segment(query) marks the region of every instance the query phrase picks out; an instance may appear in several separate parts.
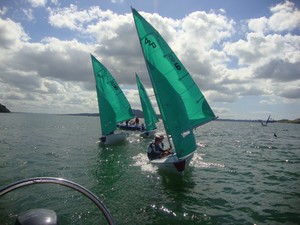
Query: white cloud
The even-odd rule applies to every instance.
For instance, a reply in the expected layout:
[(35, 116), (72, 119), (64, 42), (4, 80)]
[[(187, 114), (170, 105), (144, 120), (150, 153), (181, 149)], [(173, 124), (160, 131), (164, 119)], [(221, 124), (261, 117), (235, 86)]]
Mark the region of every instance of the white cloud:
[(187, 39), (190, 41), (194, 41), (190, 44), (193, 46), (200, 46), (203, 41), (203, 48), (210, 49), (213, 44), (221, 42), (225, 39), (230, 37), (233, 31), (234, 22), (232, 20), (228, 20), (224, 15), (216, 14), (208, 14), (204, 12), (198, 12), (194, 12), (190, 14), (182, 20), (182, 24), (180, 24), (182, 28), (182, 34), (189, 35)]
[(2, 7), (4, 8), (0, 8), (0, 16), (4, 16), (6, 14), (8, 9), (6, 8), (8, 7)]
[[(145, 66), (143, 56), (141, 52), (131, 14), (116, 14), (109, 10), (103, 10), (97, 6), (92, 7), (82, 10), (76, 5), (62, 8), (47, 8), (49, 24), (55, 29), (71, 30), (77, 36), (67, 40), (55, 36), (51, 37), (45, 36), (41, 42), (33, 42), (25, 31), (21, 24), (9, 19), (0, 19), (0, 48), (6, 53), (0, 55), (0, 67), (1, 71), (0, 84), (0, 99), (10, 99), (16, 107), (21, 99), (24, 104), (19, 111), (31, 111), (30, 105), (40, 112), (97, 112), (97, 103), (93, 76), (89, 53), (93, 53), (110, 71), (124, 90), (133, 107), (140, 107), (135, 82), (134, 72), (138, 72), (146, 88), (150, 88), (150, 81)], [(291, 32), (282, 34), (277, 31), (291, 31), (298, 28), (284, 21), (287, 15), (297, 19), (298, 11), (293, 4), (286, 3), (271, 7), (271, 17), (254, 18), (248, 21), (248, 29), (245, 34), (245, 38), (235, 41), (230, 40), (237, 30), (236, 22), (227, 18), (224, 11), (207, 13), (199, 11), (188, 14), (182, 19), (174, 19), (162, 17), (157, 14), (141, 13), (162, 35), (181, 60), (193, 77), (211, 104), (216, 106), (216, 110), (221, 113), (230, 113), (230, 108), (217, 105), (221, 103), (233, 104), (245, 96), (255, 96), (262, 95), (266, 98), (277, 96), (290, 102), (299, 103), (299, 99), (300, 37)], [(274, 29), (279, 14), (284, 22), (281, 28)], [(79, 36), (90, 36), (89, 42), (81, 42)]]
[(239, 59), (239, 65), (252, 65), (255, 63), (260, 66), (262, 64), (268, 63), (270, 60), (278, 58), (283, 60), (292, 62), (294, 63), (300, 60), (298, 46), (300, 46), (300, 37), (288, 34), (284, 35), (276, 34), (264, 36), (263, 34), (259, 33), (247, 33), (247, 40), (240, 40), (236, 42), (230, 43), (228, 42), (224, 47), (225, 52), (230, 55), (235, 56)]
[[(19, 49), (22, 42), (27, 42), (30, 38), (25, 32), (23, 28), (20, 23), (16, 23), (10, 19), (1, 19), (0, 17), (0, 34), (1, 32), (0, 39), (0, 47), (3, 51), (7, 51), (9, 49), (13, 51), (17, 50)], [(5, 55), (1, 54), (0, 58), (1, 58)]]
[(46, 5), (47, 1), (48, 0), (27, 0), (28, 2), (29, 3), (30, 3), (32, 7), (44, 7)]
[[(56, 113), (65, 111), (68, 112), (75, 112), (74, 110), (81, 111), (85, 109), (93, 112), (97, 110), (97, 105), (91, 101), (91, 95), (96, 101), (96, 94), (85, 88), (90, 86), (84, 84), (94, 81), (89, 55), (92, 49), (89, 45), (81, 43), (74, 39), (69, 41), (62, 41), (56, 38), (46, 38), (40, 43), (32, 43), (20, 24), (16, 23), (9, 19), (5, 20), (0, 19), (0, 30), (2, 34), (0, 40), (0, 47), (3, 54), (1, 54), (0, 67), (1, 72), (0, 81), (0, 99), (9, 99), (13, 109), (18, 106), (18, 111), (31, 112), (33, 107), (38, 112), (49, 112)], [(75, 95), (81, 104), (75, 105), (71, 104), (74, 100)], [(22, 100), (22, 104), (17, 103)]]
[(30, 7), (29, 9), (22, 9), (23, 12), (29, 21), (33, 21), (34, 20), (33, 11)]
[(60, 0), (51, 0), (51, 3), (55, 5), (58, 5), (59, 1)]
[(226, 10), (222, 8), (218, 10), (221, 12), (219, 13), (226, 14)]
[(299, 99), (300, 97), (300, 82), (297, 83), (292, 86), (286, 86), (282, 85), (282, 86), (279, 90), (279, 91), (278, 95), (287, 99), (293, 100), (295, 99)]
[(266, 33), (273, 32), (283, 32), (287, 31), (287, 32), (291, 31), (295, 29), (299, 29), (300, 25), (300, 13), (299, 9), (296, 8), (294, 3), (289, 1), (285, 1), (284, 3), (278, 4), (277, 5), (270, 8), (272, 15), (270, 18), (263, 17), (259, 18), (250, 19), (248, 23), (249, 29), (256, 32), (262, 32)]
[(256, 68), (254, 77), (262, 78), (271, 79), (275, 81), (280, 81), (291, 82), (295, 81), (300, 80), (300, 61), (295, 63), (290, 63), (290, 62), (279, 59), (275, 60), (273, 60), (268, 63), (267, 63), (260, 67)]
[(97, 6), (91, 7), (87, 10), (82, 10), (80, 11), (76, 5), (71, 4), (69, 7), (61, 8), (48, 8), (49, 16), (49, 24), (55, 27), (60, 28), (66, 28), (71, 30), (75, 30), (83, 32), (85, 31), (87, 25), (93, 21), (99, 21), (103, 22), (108, 21), (113, 18), (113, 13), (110, 11), (103, 11)]
[(300, 25), (300, 13), (299, 9), (295, 8), (295, 4), (293, 2), (289, 1), (285, 1), (284, 3), (276, 5), (270, 9), (273, 14), (270, 18), (269, 21), (269, 26), (272, 31), (280, 32), (285, 31), (290, 31), (294, 29), (299, 29)]
[(124, 2), (124, 0), (111, 0), (112, 3), (120, 3)]
[(268, 19), (266, 17), (262, 17), (260, 18), (250, 19), (248, 23), (248, 25), (249, 29), (255, 32), (261, 33), (265, 33), (267, 31), (268, 25)]

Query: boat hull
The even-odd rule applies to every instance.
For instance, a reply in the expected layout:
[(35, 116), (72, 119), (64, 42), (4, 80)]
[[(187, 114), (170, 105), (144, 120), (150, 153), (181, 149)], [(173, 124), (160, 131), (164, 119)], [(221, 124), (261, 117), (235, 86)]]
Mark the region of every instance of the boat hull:
[(129, 125), (121, 124), (117, 124), (117, 127), (122, 130), (128, 130), (135, 131), (139, 131), (141, 130), (141, 126), (137, 125)]
[(140, 135), (140, 137), (145, 138), (151, 139), (155, 137), (155, 132), (157, 131), (154, 130), (150, 130), (152, 131), (143, 131)]
[(175, 155), (177, 154), (173, 154), (163, 158), (159, 159), (151, 160), (150, 162), (154, 165), (158, 167), (159, 169), (168, 170), (174, 170), (181, 173), (182, 172), (183, 172), (190, 162), (192, 158), (194, 153), (192, 153), (180, 159)]
[(109, 145), (116, 144), (122, 142), (126, 140), (127, 136), (125, 133), (115, 133), (117, 134), (112, 134), (104, 136), (100, 138), (100, 143), (104, 144), (105, 145)]

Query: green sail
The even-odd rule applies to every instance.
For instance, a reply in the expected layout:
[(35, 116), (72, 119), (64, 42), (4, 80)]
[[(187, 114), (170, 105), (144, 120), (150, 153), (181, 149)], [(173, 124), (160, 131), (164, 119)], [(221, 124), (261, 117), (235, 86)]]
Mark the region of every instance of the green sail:
[(158, 121), (157, 115), (156, 114), (154, 110), (150, 100), (144, 87), (137, 74), (136, 75), (136, 80), (140, 98), (141, 103), (144, 116), (146, 129), (149, 131), (152, 130), (156, 129), (156, 124)]
[(127, 99), (117, 83), (106, 67), (99, 62), (92, 54), (91, 56), (92, 64), (96, 82), (96, 88), (98, 100), (98, 106), (99, 110), (101, 127), (102, 131), (102, 135), (107, 135), (113, 132), (117, 128), (116, 123), (121, 122), (134, 118), (134, 115), (130, 105)]
[(186, 156), (196, 150), (196, 141), (193, 132), (193, 128), (204, 124), (216, 118), (208, 103), (189, 73), (159, 33), (134, 9), (132, 9), (134, 20), (147, 67), (159, 107), (167, 134), (171, 135), (178, 158)]

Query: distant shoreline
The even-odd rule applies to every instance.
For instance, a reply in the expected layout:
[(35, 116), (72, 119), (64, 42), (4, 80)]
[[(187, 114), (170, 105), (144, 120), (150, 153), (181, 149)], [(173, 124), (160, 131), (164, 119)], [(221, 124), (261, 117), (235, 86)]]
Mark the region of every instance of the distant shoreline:
[[(252, 120), (234, 119), (223, 119), (219, 118), (214, 121), (217, 121), (240, 122), (255, 122), (259, 123), (263, 120)], [(300, 118), (299, 119), (291, 120), (285, 119), (279, 120), (275, 120), (268, 123), (287, 123), (300, 124)], [(57, 114), (59, 115), (63, 115), (80, 116), (94, 116), (98, 117), (99, 115), (99, 113), (79, 113), (77, 114)], [(140, 118), (144, 118), (142, 114), (137, 115), (136, 113), (134, 114)], [(159, 116), (160, 118), (160, 115)]]
[(10, 113), (11, 111), (4, 105), (0, 104), (0, 113)]
[[(72, 116), (80, 116), (95, 117), (99, 117), (99, 113), (73, 113), (57, 114), (49, 113), (49, 115), (53, 115)], [(234, 122), (254, 122), (259, 123), (263, 120), (256, 120), (238, 119), (225, 119), (219, 118), (214, 121)], [(275, 120), (268, 123), (287, 123), (296, 124), (300, 124), (300, 118), (293, 120), (283, 119), (279, 120)], [(138, 110), (134, 110), (134, 114), (138, 117), (140, 118), (144, 118), (142, 111)], [(11, 112), (14, 113), (19, 113), (30, 114), (30, 113), (24, 112)], [(36, 113), (37, 114), (48, 114), (46, 113)], [(160, 117), (162, 116), (158, 115), (159, 118), (162, 118)], [(32, 114), (36, 114), (34, 113), (32, 113)]]

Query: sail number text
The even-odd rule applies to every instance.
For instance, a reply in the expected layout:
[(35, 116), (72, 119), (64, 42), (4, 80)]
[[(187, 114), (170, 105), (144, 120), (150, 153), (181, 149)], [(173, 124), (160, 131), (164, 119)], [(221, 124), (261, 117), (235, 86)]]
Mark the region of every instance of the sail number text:
[(174, 65), (177, 70), (181, 70), (181, 67), (179, 63), (177, 62), (176, 61), (175, 57), (171, 54), (169, 54), (168, 57), (170, 60), (170, 61), (174, 63)]
[[(176, 61), (175, 57), (171, 54), (168, 55), (168, 56), (171, 62), (173, 62), (175, 67), (177, 70), (181, 70), (181, 67), (179, 63), (177, 62)], [(156, 48), (156, 44), (152, 41), (146, 37), (145, 40), (145, 45), (149, 44), (147, 45), (152, 46), (153, 50), (154, 49)]]
[(113, 88), (117, 91), (119, 89), (118, 86), (115, 81), (110, 81), (111, 84)]
[(145, 44), (148, 44), (154, 48), (156, 48), (156, 44), (150, 40), (146, 37), (145, 40)]

